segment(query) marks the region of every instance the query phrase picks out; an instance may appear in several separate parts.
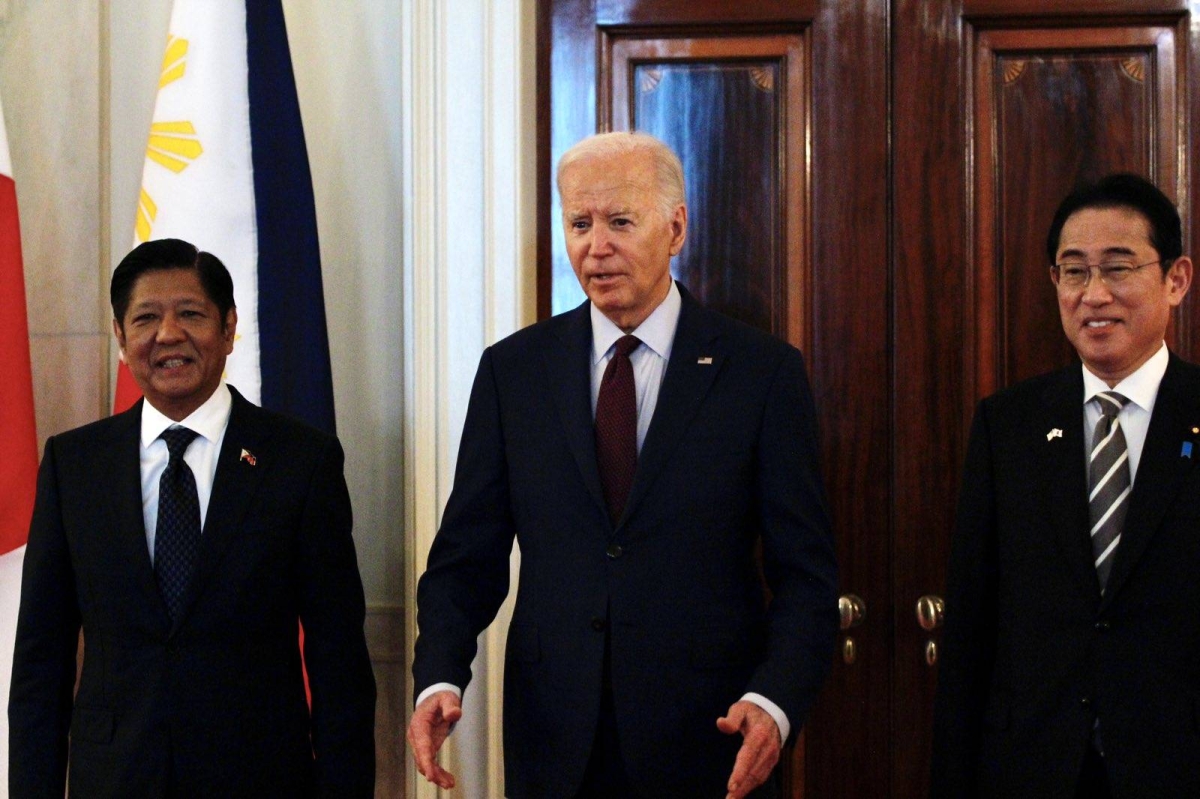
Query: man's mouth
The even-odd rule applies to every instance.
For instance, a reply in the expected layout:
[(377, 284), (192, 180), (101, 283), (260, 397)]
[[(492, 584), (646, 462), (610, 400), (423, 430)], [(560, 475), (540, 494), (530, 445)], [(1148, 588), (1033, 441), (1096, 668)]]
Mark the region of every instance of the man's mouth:
[(1085, 326), (1089, 328), (1096, 329), (1108, 327), (1117, 324), (1118, 320), (1110, 319), (1096, 319), (1092, 320), (1085, 321)]
[(178, 368), (184, 365), (188, 362), (188, 359), (181, 356), (175, 356), (163, 359), (158, 362), (157, 367), (165, 369), (173, 369)]

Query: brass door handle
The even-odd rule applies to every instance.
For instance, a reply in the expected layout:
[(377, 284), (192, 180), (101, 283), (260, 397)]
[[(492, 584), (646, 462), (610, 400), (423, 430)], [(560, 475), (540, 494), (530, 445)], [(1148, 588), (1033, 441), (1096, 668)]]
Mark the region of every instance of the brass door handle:
[(859, 597), (853, 594), (846, 594), (839, 597), (840, 629), (844, 631), (861, 625), (865, 617), (866, 609), (865, 602)]
[(919, 598), (916, 605), (916, 616), (919, 624), (924, 631), (931, 632), (942, 626), (944, 619), (945, 603), (941, 597), (934, 595), (926, 595)]
[[(918, 623), (923, 630), (931, 634), (943, 625), (944, 619), (945, 603), (941, 597), (934, 595), (924, 595), (918, 599), (915, 610)], [(924, 658), (926, 665), (932, 667), (936, 665), (939, 653), (937, 642), (931, 637), (925, 642), (924, 653)]]
[[(861, 625), (865, 619), (866, 607), (864, 600), (853, 594), (846, 594), (839, 597), (838, 603), (840, 619), (840, 629), (845, 632)], [(857, 658), (857, 643), (853, 637), (846, 635), (842, 645), (842, 654), (843, 662), (847, 665), (853, 665)]]

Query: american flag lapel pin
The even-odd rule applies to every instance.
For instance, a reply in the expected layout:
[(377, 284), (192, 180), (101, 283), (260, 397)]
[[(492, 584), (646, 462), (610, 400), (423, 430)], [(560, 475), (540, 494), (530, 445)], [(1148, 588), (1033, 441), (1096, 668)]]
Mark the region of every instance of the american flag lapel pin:
[(255, 456), (249, 451), (243, 448), (241, 451), (239, 461), (248, 463), (251, 466), (255, 466), (257, 461)]
[(710, 356), (704, 356), (698, 358), (697, 363), (699, 365), (712, 365), (714, 359)]

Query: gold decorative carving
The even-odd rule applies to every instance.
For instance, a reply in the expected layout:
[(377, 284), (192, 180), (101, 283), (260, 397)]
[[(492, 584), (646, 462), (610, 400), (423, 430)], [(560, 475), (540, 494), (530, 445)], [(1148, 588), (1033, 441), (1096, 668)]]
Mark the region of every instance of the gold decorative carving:
[(753, 83), (758, 89), (768, 93), (773, 93), (774, 74), (772, 70), (762, 67), (752, 67), (750, 70), (750, 76)]
[(1007, 86), (1016, 82), (1024, 72), (1027, 64), (1026, 60), (1009, 60), (1004, 64), (1003, 75), (1004, 84)]
[(1145, 79), (1145, 63), (1143, 58), (1135, 56), (1131, 56), (1121, 60), (1120, 65), (1123, 72), (1130, 78), (1137, 82), (1142, 83)]
[(654, 91), (662, 80), (662, 73), (661, 69), (648, 68), (650, 69), (640, 70), (641, 74), (641, 79), (640, 88), (643, 93), (650, 93)]

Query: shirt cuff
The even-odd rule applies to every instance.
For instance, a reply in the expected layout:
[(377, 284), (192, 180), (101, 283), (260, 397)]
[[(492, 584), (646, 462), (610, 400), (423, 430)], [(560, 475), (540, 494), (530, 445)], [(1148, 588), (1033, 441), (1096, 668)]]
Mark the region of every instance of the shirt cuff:
[(740, 698), (744, 701), (748, 701), (758, 706), (770, 715), (777, 725), (781, 744), (787, 741), (790, 733), (790, 724), (786, 715), (780, 707), (766, 697), (749, 691)]
[(414, 707), (419, 704), (430, 695), (440, 691), (452, 691), (461, 701), (462, 693), (462, 689), (452, 684), (443, 682), (431, 685), (422, 691), (417, 698)]

